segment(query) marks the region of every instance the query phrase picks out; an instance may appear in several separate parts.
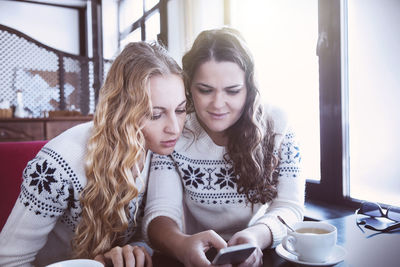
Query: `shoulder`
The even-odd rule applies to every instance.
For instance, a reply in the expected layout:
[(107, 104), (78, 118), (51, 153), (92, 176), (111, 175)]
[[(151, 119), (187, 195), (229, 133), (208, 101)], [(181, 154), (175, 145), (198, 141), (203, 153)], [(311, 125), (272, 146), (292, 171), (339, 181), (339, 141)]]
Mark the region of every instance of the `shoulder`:
[(79, 168), (83, 167), (84, 157), (86, 153), (86, 149), (88, 140), (91, 134), (91, 131), (93, 126), (93, 122), (87, 122), (75, 126), (65, 131), (56, 137), (50, 140), (41, 150), (38, 155), (57, 162), (65, 162), (75, 168), (77, 165)]
[(82, 143), (86, 142), (89, 137), (91, 130), (93, 126), (93, 122), (92, 121), (84, 123), (80, 124), (79, 124), (65, 131), (56, 137), (50, 140), (48, 144), (52, 146), (57, 146), (57, 145), (62, 143), (65, 148), (66, 143), (67, 144), (72, 143)]
[(54, 166), (65, 174), (71, 175), (70, 173), (73, 172), (75, 176), (82, 180), (81, 183), (85, 183), (84, 174), (84, 165), (86, 152), (87, 142), (90, 136), (92, 127), (93, 126), (92, 122), (87, 122), (73, 127), (62, 133), (48, 142), (37, 155), (42, 159), (46, 160)]
[(67, 154), (67, 155), (71, 153), (77, 155), (85, 152), (88, 139), (89, 139), (93, 125), (93, 122), (87, 122), (75, 126), (65, 131), (56, 137), (51, 140), (44, 146), (55, 151), (62, 154)]
[(281, 134), (285, 134), (288, 130), (290, 124), (290, 120), (288, 115), (286, 111), (281, 108), (280, 107), (268, 104), (264, 104), (263, 106), (266, 119), (267, 120), (271, 122), (273, 127), (274, 132)]

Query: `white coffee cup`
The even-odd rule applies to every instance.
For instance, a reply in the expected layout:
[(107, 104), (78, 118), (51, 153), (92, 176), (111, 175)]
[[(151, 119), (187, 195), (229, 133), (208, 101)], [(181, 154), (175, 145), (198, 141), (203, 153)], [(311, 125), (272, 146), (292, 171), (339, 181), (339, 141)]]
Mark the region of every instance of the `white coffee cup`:
[(104, 265), (97, 261), (88, 259), (75, 259), (73, 260), (68, 260), (54, 263), (47, 266), (45, 267), (104, 267)]
[(282, 242), (282, 246), (289, 252), (297, 256), (298, 260), (313, 263), (321, 263), (327, 260), (336, 244), (337, 238), (337, 231), (336, 227), (330, 224), (322, 222), (305, 221), (303, 222), (299, 222), (293, 225), (294, 232), (289, 232)]

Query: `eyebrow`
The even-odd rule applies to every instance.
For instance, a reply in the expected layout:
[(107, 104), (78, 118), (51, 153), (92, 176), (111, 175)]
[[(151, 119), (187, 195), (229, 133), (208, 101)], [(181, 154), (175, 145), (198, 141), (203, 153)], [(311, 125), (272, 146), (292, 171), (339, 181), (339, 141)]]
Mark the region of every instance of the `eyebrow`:
[[(199, 82), (199, 83), (194, 84), (197, 86), (201, 86), (212, 89), (215, 88), (207, 84)], [(238, 87), (242, 87), (244, 85), (242, 84), (233, 84), (235, 85), (231, 85), (224, 88), (225, 89), (230, 89)]]
[[(158, 109), (163, 110), (167, 109), (165, 107), (155, 106), (154, 105), (153, 109)], [(186, 103), (186, 99), (182, 101), (177, 107), (184, 105)]]

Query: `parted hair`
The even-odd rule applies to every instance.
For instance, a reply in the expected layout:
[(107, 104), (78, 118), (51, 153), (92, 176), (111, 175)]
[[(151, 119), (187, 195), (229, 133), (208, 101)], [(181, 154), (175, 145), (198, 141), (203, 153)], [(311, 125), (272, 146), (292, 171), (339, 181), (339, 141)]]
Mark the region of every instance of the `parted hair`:
[(93, 258), (98, 254), (106, 252), (116, 245), (121, 246), (126, 237), (124, 234), (128, 227), (129, 221), (137, 218), (131, 218), (128, 208), (129, 203), (139, 195), (137, 182), (143, 182), (136, 179), (145, 160), (145, 139), (142, 131), (144, 119), (151, 117), (151, 102), (149, 92), (149, 79), (156, 75), (176, 74), (182, 77), (182, 70), (168, 54), (164, 48), (156, 43), (136, 42), (128, 44), (114, 61), (99, 94), (99, 99), (93, 119), (93, 128), (87, 146), (85, 161), (85, 171), (87, 179), (87, 183), (80, 196), (82, 211), (81, 219), (77, 227), (72, 243), (74, 256), (78, 258)]
[(237, 188), (238, 193), (244, 193), (249, 201), (254, 204), (259, 203), (265, 203), (270, 201), (277, 196), (278, 170), (279, 159), (274, 150), (276, 133), (273, 130), (273, 121), (266, 118), (265, 112), (261, 103), (260, 98), (259, 91), (256, 85), (254, 74), (254, 60), (244, 40), (239, 31), (231, 28), (224, 27), (219, 29), (207, 30), (200, 33), (194, 42), (191, 49), (183, 56), (182, 61), (187, 100), (187, 113), (194, 112), (195, 109), (191, 93), (191, 87), (195, 73), (200, 65), (211, 60), (219, 62), (227, 61), (235, 63), (244, 71), (247, 90), (247, 95), (243, 112), (238, 121), (227, 130), (228, 139), (227, 150), (228, 155), (227, 159), (232, 161), (234, 167), (235, 173), (238, 177)]

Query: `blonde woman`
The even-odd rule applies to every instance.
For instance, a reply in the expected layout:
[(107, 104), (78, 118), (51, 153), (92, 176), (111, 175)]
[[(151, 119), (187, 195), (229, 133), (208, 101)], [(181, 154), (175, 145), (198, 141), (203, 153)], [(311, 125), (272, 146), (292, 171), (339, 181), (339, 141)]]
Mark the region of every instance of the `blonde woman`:
[(184, 125), (186, 103), (181, 69), (161, 46), (139, 42), (129, 44), (115, 60), (100, 91), (100, 96), (93, 122), (82, 124), (72, 128), (49, 142), (26, 167), (23, 173), (23, 181), (19, 197), (0, 235), (0, 266), (40, 266), (71, 258), (94, 258), (106, 265), (124, 266), (151, 266), (151, 258), (143, 246), (131, 244), (141, 240), (141, 219), (143, 215), (143, 197), (146, 187), (149, 167), (152, 151), (164, 155), (171, 153)]

